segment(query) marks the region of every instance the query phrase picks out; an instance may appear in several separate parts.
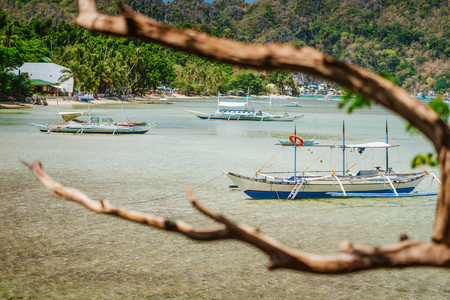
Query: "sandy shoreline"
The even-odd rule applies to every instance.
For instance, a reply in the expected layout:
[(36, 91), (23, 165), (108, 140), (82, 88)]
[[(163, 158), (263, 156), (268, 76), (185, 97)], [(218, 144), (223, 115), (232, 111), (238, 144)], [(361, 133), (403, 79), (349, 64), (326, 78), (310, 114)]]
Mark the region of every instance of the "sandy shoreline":
[[(144, 96), (134, 97), (133, 101), (128, 100), (122, 101), (119, 97), (103, 98), (98, 98), (90, 101), (91, 104), (98, 105), (103, 105), (135, 103), (143, 102), (148, 101), (154, 101), (159, 99), (158, 97)], [(88, 105), (87, 102), (80, 101), (75, 97), (43, 97), (39, 99), (46, 102), (48, 106), (55, 106), (84, 105)], [(40, 106), (43, 104), (34, 104), (31, 102), (37, 100), (34, 96), (32, 101), (30, 99), (28, 103), (20, 102), (0, 102), (0, 109), (17, 108), (27, 108), (36, 106)], [(206, 98), (204, 97), (192, 97), (181, 95), (177, 95), (173, 97), (166, 97), (170, 100), (179, 99), (185, 99)]]
[[(154, 101), (159, 99), (159, 97), (151, 96), (137, 96), (132, 101), (128, 100), (122, 101), (119, 97), (107, 98), (98, 98), (90, 101), (91, 104), (98, 105), (105, 105), (135, 103), (143, 102), (148, 101)], [(54, 106), (85, 105), (89, 103), (77, 100), (77, 97), (41, 97), (46, 101), (48, 106)], [(0, 108), (18, 108), (31, 107), (35, 106), (31, 103), (13, 102), (0, 102)], [(177, 94), (171, 97), (163, 97), (169, 100), (184, 99), (191, 99), (208, 98), (212, 98), (209, 96), (186, 96)], [(283, 99), (297, 99), (300, 97), (283, 96)], [(251, 97), (259, 98), (259, 96), (253, 96)], [(238, 98), (243, 98), (241, 97), (235, 97)]]
[[(125, 100), (123, 101), (118, 97), (100, 98), (100, 97), (90, 101), (91, 104), (98, 105), (104, 105), (119, 104), (136, 103), (148, 101), (153, 101), (159, 99), (158, 97), (144, 96), (138, 96), (131, 100)], [(48, 106), (67, 105), (88, 105), (88, 103), (86, 102), (76, 100), (76, 97), (48, 97), (46, 99)], [(201, 97), (190, 97), (182, 95), (178, 95), (174, 97), (167, 97), (167, 99), (171, 100), (178, 99), (182, 99), (199, 98)]]

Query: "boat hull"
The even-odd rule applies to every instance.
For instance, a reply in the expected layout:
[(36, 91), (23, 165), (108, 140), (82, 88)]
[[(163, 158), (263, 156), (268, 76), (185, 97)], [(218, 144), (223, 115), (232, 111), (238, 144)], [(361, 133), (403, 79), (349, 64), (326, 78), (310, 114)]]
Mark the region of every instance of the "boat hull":
[[(302, 146), (308, 146), (320, 144), (317, 142), (315, 142), (315, 137), (314, 139), (308, 140), (303, 140), (303, 142)], [(288, 146), (295, 146), (293, 145), (295, 144), (288, 140), (288, 141), (279, 140), (279, 143), (275, 145)]]
[(201, 112), (186, 110), (201, 119), (214, 120), (237, 121), (262, 121), (266, 122), (270, 121), (275, 122), (290, 122), (294, 121), (303, 117), (305, 115), (285, 116), (257, 116), (247, 115), (249, 116), (243, 115), (229, 115), (209, 114)]
[[(355, 176), (344, 176), (340, 178), (340, 182), (334, 178), (330, 177), (319, 180), (308, 181), (308, 178), (304, 178), (304, 183), (300, 188), (295, 198), (314, 198), (333, 197), (333, 193), (343, 193), (343, 189), (348, 193), (385, 194), (395, 194), (395, 193), (389, 181), (383, 178), (370, 178), (362, 179)], [(297, 183), (290, 180), (272, 180), (252, 178), (228, 172), (225, 174), (245, 193), (252, 198), (257, 199), (269, 199), (273, 198), (284, 199), (288, 198)], [(424, 177), (426, 173), (415, 173), (417, 174), (398, 175), (388, 175), (397, 193), (411, 193)]]
[(98, 125), (50, 125), (30, 124), (36, 127), (42, 132), (50, 133), (50, 132), (82, 134), (86, 133), (99, 134), (144, 134), (149, 131), (153, 127), (159, 123), (152, 123), (147, 125), (135, 126), (106, 125), (96, 124)]

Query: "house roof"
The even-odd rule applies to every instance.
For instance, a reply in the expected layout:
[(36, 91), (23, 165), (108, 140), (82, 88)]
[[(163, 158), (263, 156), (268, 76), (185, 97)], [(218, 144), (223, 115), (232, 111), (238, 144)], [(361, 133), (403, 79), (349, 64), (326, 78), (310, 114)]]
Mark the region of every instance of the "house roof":
[(39, 79), (30, 79), (31, 84), (34, 85), (54, 85), (54, 83), (47, 81)]

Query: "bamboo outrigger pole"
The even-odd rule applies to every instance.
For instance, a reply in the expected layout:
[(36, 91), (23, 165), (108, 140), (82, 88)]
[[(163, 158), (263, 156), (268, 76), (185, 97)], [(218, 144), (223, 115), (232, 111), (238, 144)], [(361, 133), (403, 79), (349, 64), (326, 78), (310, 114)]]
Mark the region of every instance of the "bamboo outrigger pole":
[(343, 172), (342, 170), (344, 177), (345, 175), (345, 169), (346, 171), (345, 166), (345, 121), (343, 121)]
[[(386, 147), (386, 168), (385, 172), (388, 172), (389, 167), (388, 152), (389, 147)], [(387, 118), (386, 121), (386, 144), (388, 144), (388, 127)]]
[[(297, 159), (296, 161), (297, 151), (297, 140), (295, 137), (294, 142), (295, 140), (294, 145), (294, 183), (296, 180), (296, 163)], [(295, 124), (294, 130), (294, 134), (296, 137), (296, 126)]]

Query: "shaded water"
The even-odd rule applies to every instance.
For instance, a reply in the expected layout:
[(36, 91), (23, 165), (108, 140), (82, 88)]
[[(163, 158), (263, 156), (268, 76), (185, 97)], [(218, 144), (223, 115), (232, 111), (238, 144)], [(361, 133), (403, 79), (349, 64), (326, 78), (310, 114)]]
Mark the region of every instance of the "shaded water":
[[(48, 123), (55, 121), (56, 107), (40, 107), (18, 111), (0, 110), (0, 229), (0, 298), (97, 299), (284, 299), (446, 299), (450, 297), (449, 270), (422, 268), (399, 270), (378, 270), (345, 275), (324, 276), (283, 270), (270, 271), (266, 270), (267, 256), (249, 246), (232, 241), (202, 243), (107, 216), (97, 215), (76, 204), (54, 198), (19, 161), (41, 160), (47, 172), (64, 184), (82, 189), (95, 199), (106, 198), (117, 204), (171, 219), (182, 219), (200, 228), (212, 227), (216, 225), (191, 207), (183, 192), (186, 185), (197, 186), (195, 193), (205, 205), (237, 222), (254, 226), (289, 246), (317, 253), (333, 253), (338, 251), (337, 243), (342, 240), (377, 245), (397, 242), (399, 235), (404, 232), (416, 240), (429, 241), (432, 229), (436, 202), (435, 197), (364, 199), (251, 200), (242, 192), (228, 189), (229, 181), (217, 168), (248, 175), (259, 169), (281, 149), (276, 143), (296, 130), (304, 138), (315, 138), (322, 143), (339, 143), (344, 118), (347, 136), (365, 142), (384, 140), (386, 118), (389, 123), (392, 140), (403, 147), (391, 150), (391, 164), (397, 172), (408, 172), (411, 156), (432, 151), (431, 145), (420, 135), (411, 135), (404, 131), (405, 122), (381, 107), (375, 107), (349, 115), (336, 108), (336, 103), (307, 99), (299, 100), (302, 108), (277, 108), (278, 112), (304, 113), (306, 117), (294, 123), (203, 121), (189, 114), (183, 109), (214, 110), (215, 100), (181, 100), (172, 105), (129, 104), (125, 106), (126, 115), (133, 121), (161, 122), (146, 135), (94, 135), (44, 134), (29, 126), (29, 122)], [(342, 169), (338, 151), (323, 155), (321, 168)], [(292, 169), (292, 158), (281, 160), (292, 155), (292, 149), (286, 147), (274, 161), (281, 161), (274, 170)], [(99, 106), (95, 110), (120, 121), (121, 106)], [(298, 170), (309, 166), (315, 159), (299, 151)], [(437, 191), (438, 184), (425, 179), (416, 191)], [(384, 152), (367, 154), (368, 159), (381, 160), (374, 165), (384, 167)], [(73, 107), (67, 110), (78, 110), (86, 107)], [(349, 159), (357, 154), (349, 153)]]

